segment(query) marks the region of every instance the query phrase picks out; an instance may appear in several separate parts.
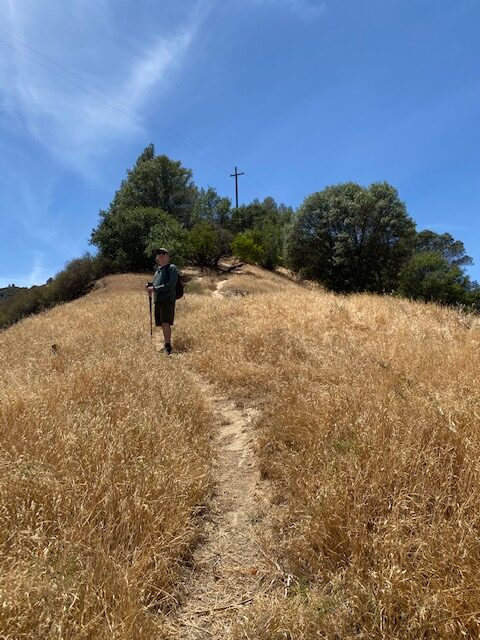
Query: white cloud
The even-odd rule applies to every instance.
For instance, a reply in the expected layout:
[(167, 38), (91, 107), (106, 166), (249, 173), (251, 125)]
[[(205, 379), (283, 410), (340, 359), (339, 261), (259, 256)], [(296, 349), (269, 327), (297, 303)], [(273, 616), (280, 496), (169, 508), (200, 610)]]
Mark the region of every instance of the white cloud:
[[(121, 43), (113, 44), (98, 37), (111, 16), (105, 10), (106, 3), (114, 14), (114, 0), (103, 3), (104, 12), (99, 12), (97, 3), (92, 0), (72, 0), (71, 13), (75, 10), (90, 19), (88, 32), (82, 40), (82, 33), (72, 21), (70, 11), (55, 11), (45, 17), (34, 0), (25, 0), (20, 14), (18, 3), (8, 0), (8, 6), (0, 7), (0, 20), (3, 25), (10, 23), (8, 30), (15, 39), (0, 34), (0, 38), (11, 47), (0, 44), (6, 58), (0, 68), (0, 116), (3, 107), (3, 117), (12, 120), (12, 112), (16, 112), (31, 135), (51, 152), (56, 159), (95, 181), (95, 159), (105, 156), (119, 140), (125, 141), (144, 128), (144, 121), (139, 112), (156, 91), (156, 101), (168, 90), (168, 81), (179, 69), (204, 17), (199, 10), (193, 11), (189, 22), (170, 30), (167, 36), (160, 37), (143, 33), (144, 50), (132, 56)], [(21, 45), (20, 41), (28, 44), (62, 65), (63, 69)], [(80, 78), (67, 72), (67, 67), (92, 84), (83, 83)], [(41, 28), (46, 35), (39, 41)], [(91, 84), (101, 88), (101, 92), (94, 89)]]

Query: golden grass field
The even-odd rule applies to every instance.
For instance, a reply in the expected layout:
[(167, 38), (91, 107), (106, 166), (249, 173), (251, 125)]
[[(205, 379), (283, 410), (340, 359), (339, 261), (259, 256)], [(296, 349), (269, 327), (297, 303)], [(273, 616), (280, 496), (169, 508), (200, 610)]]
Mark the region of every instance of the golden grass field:
[[(0, 334), (1, 380), (0, 443), (0, 638), (5, 639), (132, 639), (170, 638), (164, 614), (176, 603), (176, 585), (181, 563), (187, 561), (200, 531), (195, 514), (204, 502), (211, 482), (209, 472), (211, 419), (208, 410), (191, 377), (152, 349), (148, 327), (148, 307), (141, 276), (107, 279), (108, 286), (74, 302), (29, 319)], [(52, 353), (52, 344), (57, 344), (57, 356)]]
[[(478, 577), (480, 551), (480, 319), (451, 310), (389, 297), (362, 295), (344, 297), (302, 287), (271, 276), (274, 292), (223, 300), (188, 299), (188, 322), (181, 326), (180, 337), (188, 346), (192, 365), (229, 394), (254, 400), (263, 410), (259, 424), (262, 474), (274, 480), (279, 511), (274, 548), (269, 551), (294, 578), (287, 598), (260, 600), (249, 613), (247, 623), (239, 624), (237, 638), (275, 639), (346, 638), (476, 638), (480, 636), (480, 581)], [(254, 294), (257, 281), (263, 293), (268, 278), (254, 269), (248, 289)]]
[[(143, 276), (116, 276), (85, 298), (24, 321), (0, 335), (1, 377), (0, 522), (0, 633), (6, 638), (168, 638), (167, 610), (175, 606), (177, 578), (199, 534), (200, 520), (195, 517), (213, 485), (209, 470), (212, 417), (195, 380), (201, 375), (229, 397), (259, 408), (257, 427), (261, 471), (274, 485), (274, 537), (265, 552), (290, 576), (289, 587), (260, 597), (238, 617), (234, 640), (298, 640), (358, 638), (437, 639), (480, 638), (480, 323), (478, 316), (394, 298), (368, 295), (339, 296), (249, 267), (222, 286), (223, 296), (213, 296), (210, 276), (179, 303), (173, 343), (179, 353), (168, 360), (151, 348)], [(57, 357), (51, 354), (51, 343), (59, 345)]]

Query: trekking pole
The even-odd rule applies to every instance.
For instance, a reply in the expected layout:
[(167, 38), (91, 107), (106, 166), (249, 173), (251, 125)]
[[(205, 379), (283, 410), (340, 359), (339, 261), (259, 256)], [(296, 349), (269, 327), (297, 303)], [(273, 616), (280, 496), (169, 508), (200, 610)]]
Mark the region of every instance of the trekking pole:
[(149, 303), (150, 323), (150, 333), (152, 339), (153, 337), (153, 333), (152, 314), (152, 295), (150, 291), (148, 295), (149, 299)]
[(152, 282), (148, 282), (145, 286), (145, 287), (148, 291), (149, 303), (150, 323), (150, 332), (151, 338), (153, 338), (153, 334), (152, 313), (152, 293), (148, 288), (153, 287), (153, 283)]

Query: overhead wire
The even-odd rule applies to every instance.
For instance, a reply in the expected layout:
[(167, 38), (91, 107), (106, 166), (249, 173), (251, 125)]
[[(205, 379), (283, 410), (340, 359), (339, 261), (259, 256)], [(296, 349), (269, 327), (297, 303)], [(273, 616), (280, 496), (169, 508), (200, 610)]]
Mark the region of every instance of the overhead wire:
[[(221, 172), (229, 175), (230, 171), (223, 166), (223, 161), (209, 151), (166, 127), (150, 116), (145, 117), (143, 113), (129, 105), (119, 98), (105, 91), (77, 73), (71, 70), (5, 31), (0, 28), (0, 34), (7, 37), (33, 53), (37, 57), (33, 57), (13, 44), (0, 38), (0, 42), (14, 51), (30, 60), (65, 81), (105, 104), (110, 108), (121, 113), (132, 117), (143, 125), (148, 122), (154, 124), (161, 132), (164, 137), (177, 144), (181, 144), (192, 153), (216, 166)], [(60, 73), (43, 62), (42, 59), (66, 73), (78, 79), (85, 85), (94, 89), (96, 94), (85, 87)], [(123, 106), (121, 108), (109, 101), (113, 101)]]
[[(143, 125), (149, 122), (159, 129), (163, 137), (176, 144), (181, 144), (193, 154), (200, 158), (209, 162), (223, 173), (230, 175), (230, 171), (224, 166), (225, 161), (207, 150), (162, 124), (150, 116), (146, 117), (142, 112), (132, 107), (120, 98), (104, 90), (82, 76), (4, 30), (0, 28), (0, 34), (21, 46), (32, 53), (34, 57), (11, 43), (0, 38), (0, 42), (14, 51), (28, 59), (89, 95), (102, 102), (111, 109), (133, 118)], [(244, 172), (245, 177), (267, 194), (268, 189), (257, 180), (252, 177), (248, 172)], [(64, 73), (79, 80), (81, 84), (65, 76)], [(56, 67), (61, 73), (49, 65)], [(93, 89), (94, 93), (86, 87)]]
[(267, 193), (268, 191), (267, 187), (252, 177), (248, 172), (244, 172), (245, 177), (248, 179), (255, 185), (263, 191), (265, 192), (263, 193)]

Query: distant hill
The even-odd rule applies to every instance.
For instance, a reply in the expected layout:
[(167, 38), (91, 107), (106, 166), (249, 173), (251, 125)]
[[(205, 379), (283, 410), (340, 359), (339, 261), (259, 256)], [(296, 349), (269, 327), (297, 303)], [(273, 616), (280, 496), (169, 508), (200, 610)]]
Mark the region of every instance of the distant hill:
[(0, 303), (11, 297), (17, 293), (21, 291), (23, 291), (27, 289), (26, 287), (17, 287), (14, 285), (8, 285), (10, 286), (4, 288), (0, 288)]

